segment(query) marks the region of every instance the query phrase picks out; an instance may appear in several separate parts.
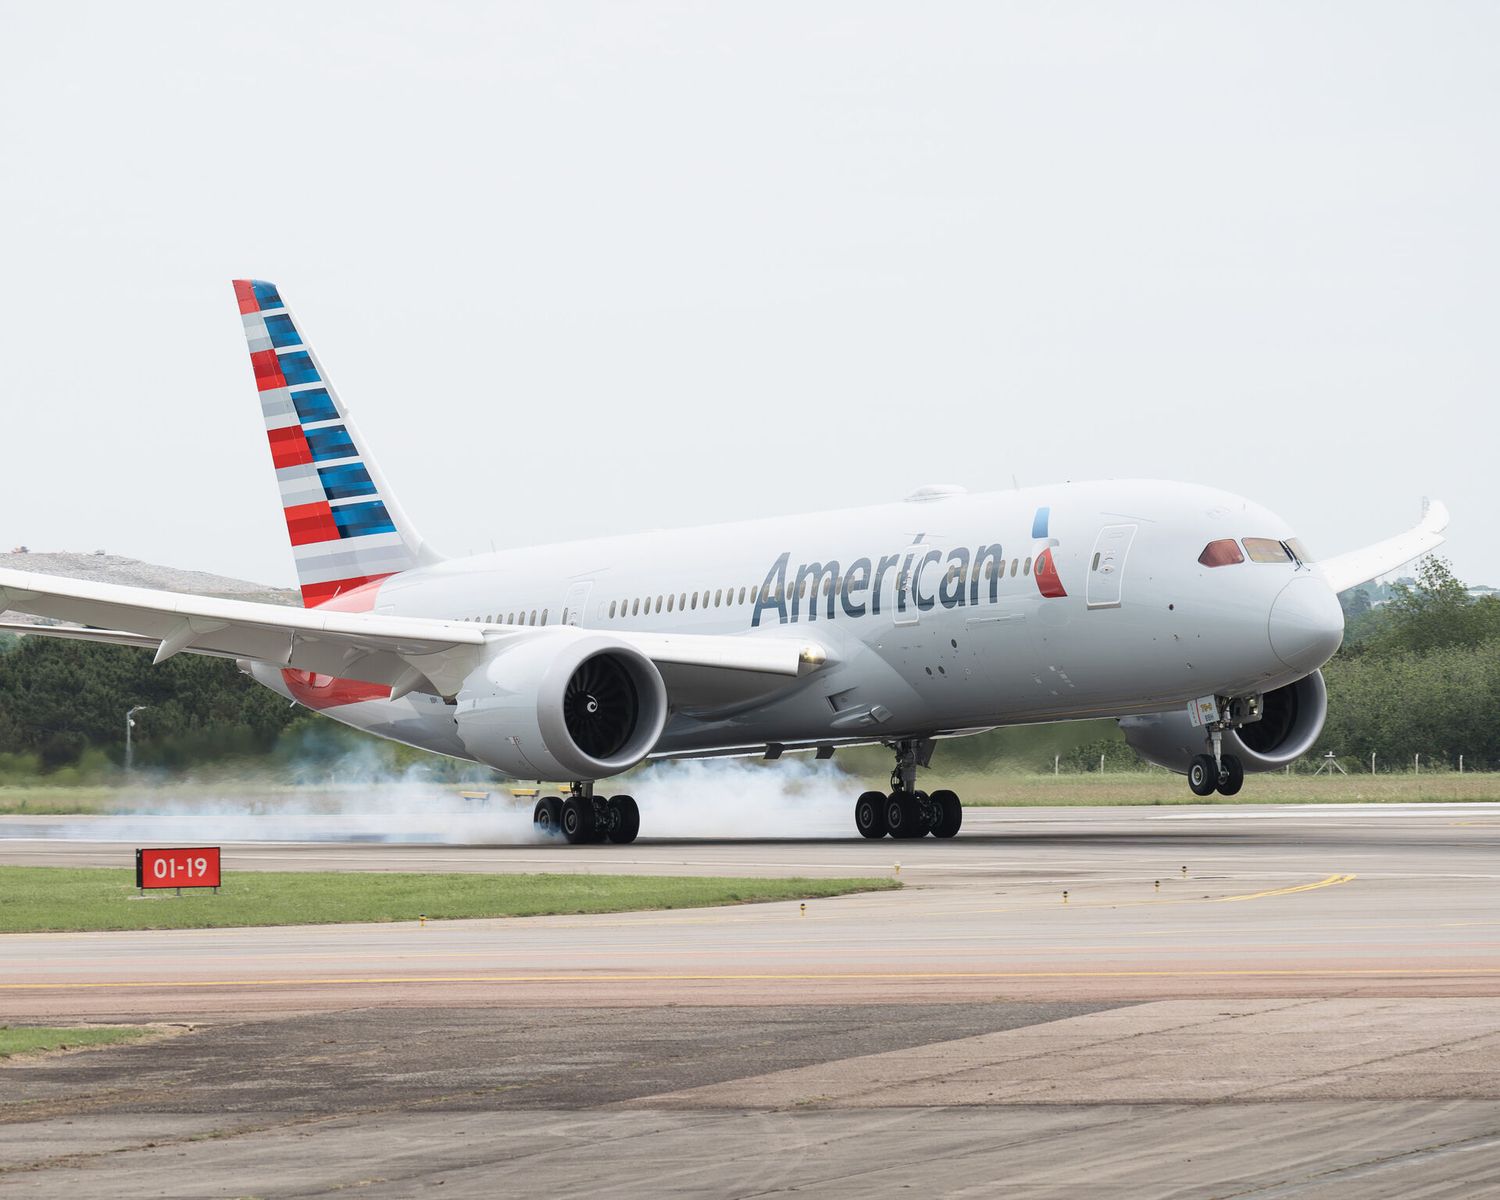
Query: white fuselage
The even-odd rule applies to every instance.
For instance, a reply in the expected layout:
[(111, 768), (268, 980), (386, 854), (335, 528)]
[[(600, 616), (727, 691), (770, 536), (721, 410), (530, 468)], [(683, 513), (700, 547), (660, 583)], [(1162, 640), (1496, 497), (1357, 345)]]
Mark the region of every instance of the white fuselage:
[[(373, 605), (376, 613), (464, 619), (493, 625), (565, 623), (595, 630), (803, 636), (827, 654), (829, 666), (753, 702), (674, 712), (653, 754), (659, 756), (926, 737), (1010, 724), (1165, 711), (1203, 695), (1264, 693), (1309, 674), (1334, 653), (1343, 632), (1338, 602), (1313, 569), (1295, 559), (1207, 567), (1198, 561), (1207, 544), (1225, 538), (1291, 541), (1295, 532), (1265, 507), (1205, 487), (1150, 481), (1079, 483), (983, 494), (934, 489), (923, 498), (874, 507), (517, 549), (407, 571), (383, 581)], [(399, 700), (359, 700), (322, 709), (349, 724), (443, 753), (466, 756), (449, 706), (436, 696), (414, 693)], [(278, 671), (258, 665), (255, 677), (289, 695)]]

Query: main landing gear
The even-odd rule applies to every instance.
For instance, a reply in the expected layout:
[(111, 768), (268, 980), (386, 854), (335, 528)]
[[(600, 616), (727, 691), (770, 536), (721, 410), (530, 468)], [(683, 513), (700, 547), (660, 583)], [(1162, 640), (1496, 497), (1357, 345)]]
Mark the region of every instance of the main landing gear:
[(573, 783), (567, 797), (546, 796), (537, 801), (533, 814), (534, 828), (540, 833), (556, 837), (559, 833), (571, 844), (608, 841), (618, 844), (628, 844), (635, 840), (639, 832), (640, 818), (637, 804), (630, 795), (619, 795), (606, 798), (594, 796), (592, 782)]
[(929, 766), (934, 743), (933, 739), (912, 739), (887, 744), (896, 752), (896, 765), (891, 776), (891, 790), (889, 794), (872, 791), (863, 793), (856, 802), (855, 823), (861, 835), (872, 840), (888, 834), (897, 839), (920, 838), (929, 833), (941, 838), (950, 838), (956, 835), (962, 825), (962, 807), (958, 796), (950, 790), (940, 790), (929, 793), (916, 789), (917, 768)]

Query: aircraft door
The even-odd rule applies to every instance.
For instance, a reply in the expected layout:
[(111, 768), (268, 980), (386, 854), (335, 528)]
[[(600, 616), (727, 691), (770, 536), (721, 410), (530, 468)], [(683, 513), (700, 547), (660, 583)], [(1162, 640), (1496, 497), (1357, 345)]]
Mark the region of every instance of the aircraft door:
[(1089, 609), (1119, 607), (1122, 601), (1122, 585), (1125, 562), (1137, 528), (1136, 524), (1117, 524), (1104, 526), (1099, 532), (1087, 576), (1086, 591), (1086, 604)]
[(909, 569), (903, 570), (898, 574), (896, 600), (893, 616), (893, 624), (899, 626), (918, 624), (923, 609), (931, 609), (935, 606), (938, 586), (941, 582), (943, 553), (931, 547), (921, 547), (913, 558)]
[(582, 622), (592, 584), (591, 580), (572, 584), (567, 593), (564, 606), (564, 624), (578, 627)]

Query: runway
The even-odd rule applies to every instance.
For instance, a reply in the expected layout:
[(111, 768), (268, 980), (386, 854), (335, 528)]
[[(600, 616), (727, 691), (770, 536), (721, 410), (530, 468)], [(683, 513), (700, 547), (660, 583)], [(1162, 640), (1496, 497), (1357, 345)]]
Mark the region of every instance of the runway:
[[(107, 1187), (115, 1195), (308, 1195), (361, 1184), (361, 1194), (402, 1196), (443, 1182), (444, 1196), (517, 1191), (772, 1195), (797, 1188), (860, 1195), (911, 1186), (949, 1194), (1003, 1185), (1020, 1195), (1483, 1195), (1500, 1177), (1500, 805), (969, 810), (956, 841), (641, 842), (629, 847), (461, 846), (257, 842), (226, 846), (225, 870), (589, 871), (756, 875), (897, 875), (904, 889), (798, 904), (610, 916), (0, 938), (0, 1020), (154, 1020), (198, 1026), (162, 1042), (0, 1067), (0, 1187), (38, 1196)], [(128, 865), (131, 844), (49, 838), (48, 819), (0, 819), (0, 862)], [(194, 1163), (191, 1188), (166, 1167)]]

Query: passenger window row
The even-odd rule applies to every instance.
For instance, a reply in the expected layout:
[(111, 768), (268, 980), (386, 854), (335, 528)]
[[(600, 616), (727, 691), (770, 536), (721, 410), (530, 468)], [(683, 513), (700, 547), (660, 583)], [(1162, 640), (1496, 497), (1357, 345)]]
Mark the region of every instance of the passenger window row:
[(549, 609), (544, 608), (540, 610), (530, 610), (529, 614), (524, 610), (462, 618), (461, 620), (474, 623), (520, 625), (547, 625)]
[[(726, 607), (757, 603), (760, 595), (759, 587), (718, 589), (634, 598), (609, 602), (607, 617), (613, 619), (656, 613)], [(779, 587), (766, 590), (766, 603), (781, 604), (794, 591), (799, 599), (807, 599), (809, 592), (809, 579), (804, 578), (784, 591)], [(823, 575), (820, 593), (825, 597), (840, 593), (844, 583), (844, 576)], [(1010, 577), (1031, 575), (1033, 559), (1028, 557), (1009, 560)], [(983, 577), (990, 582), (1006, 575), (1006, 562), (989, 559)], [(951, 585), (958, 583), (964, 574), (960, 564), (952, 564), (947, 573), (947, 582)], [(904, 572), (899, 577), (899, 586), (904, 590), (909, 582)]]

